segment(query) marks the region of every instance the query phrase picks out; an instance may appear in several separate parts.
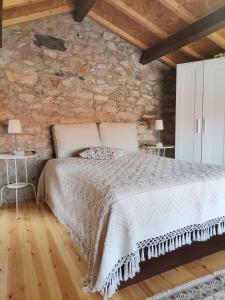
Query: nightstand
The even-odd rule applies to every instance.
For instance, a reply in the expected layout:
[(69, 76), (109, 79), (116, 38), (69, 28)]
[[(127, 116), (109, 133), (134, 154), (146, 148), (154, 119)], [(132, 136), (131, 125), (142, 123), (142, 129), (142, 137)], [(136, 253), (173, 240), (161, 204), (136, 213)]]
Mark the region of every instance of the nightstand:
[(147, 150), (145, 151), (150, 151), (150, 154), (156, 154), (156, 155), (165, 157), (166, 153), (166, 150), (169, 149), (173, 149), (176, 147), (173, 145), (164, 145), (159, 147), (155, 145), (144, 145), (140, 148)]
[[(32, 187), (35, 199), (37, 202), (35, 185), (28, 180), (28, 161), (31, 159), (37, 158), (38, 157), (37, 153), (33, 152), (25, 152), (23, 156), (16, 156), (10, 153), (4, 154), (0, 154), (0, 160), (5, 160), (6, 170), (7, 184), (1, 187), (0, 191), (1, 195), (0, 202), (0, 207), (3, 203), (3, 192), (6, 188), (11, 189), (15, 189), (16, 193), (16, 218), (18, 218), (18, 189), (24, 188), (28, 186)], [(23, 182), (18, 182), (18, 175), (19, 175), (18, 171), (17, 162), (21, 159), (24, 163), (25, 177), (25, 181)], [(10, 164), (14, 164), (14, 174), (11, 174), (11, 176), (15, 176), (15, 181), (10, 183), (10, 171), (10, 167), (9, 169)]]

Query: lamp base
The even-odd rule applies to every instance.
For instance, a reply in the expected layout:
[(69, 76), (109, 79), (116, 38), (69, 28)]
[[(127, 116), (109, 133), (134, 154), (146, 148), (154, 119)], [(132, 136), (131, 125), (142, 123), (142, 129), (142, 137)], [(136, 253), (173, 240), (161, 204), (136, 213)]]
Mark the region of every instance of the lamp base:
[(161, 148), (159, 147), (163, 147), (163, 143), (162, 142), (158, 142), (157, 144), (156, 142), (156, 147)]
[(13, 151), (13, 153), (14, 156), (20, 157), (24, 156), (25, 153), (24, 150), (17, 150)]

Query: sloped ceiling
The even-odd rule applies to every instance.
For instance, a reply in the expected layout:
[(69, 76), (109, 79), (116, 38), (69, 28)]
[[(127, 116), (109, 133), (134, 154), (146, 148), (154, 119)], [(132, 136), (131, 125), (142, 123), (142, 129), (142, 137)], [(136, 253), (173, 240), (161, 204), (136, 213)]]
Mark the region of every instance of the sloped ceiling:
[[(120, 36), (132, 44), (142, 49), (146, 49), (154, 45), (200, 19), (225, 5), (225, 0), (128, 0), (98, 0), (88, 14), (94, 20)], [(3, 27), (34, 20), (41, 18), (73, 11), (76, 5), (75, 0), (3, 0)], [(225, 28), (222, 29), (166, 55), (159, 59), (169, 65), (175, 67), (177, 63), (182, 63), (202, 59), (212, 58), (214, 54), (225, 51)]]

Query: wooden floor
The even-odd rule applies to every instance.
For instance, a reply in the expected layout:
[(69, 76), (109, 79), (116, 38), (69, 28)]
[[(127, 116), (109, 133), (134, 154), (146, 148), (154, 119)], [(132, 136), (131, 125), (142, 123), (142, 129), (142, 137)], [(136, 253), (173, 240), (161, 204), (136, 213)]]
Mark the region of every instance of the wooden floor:
[[(80, 281), (82, 277), (86, 272), (87, 268), (86, 264), (80, 253), (78, 248), (61, 225), (56, 220), (47, 207), (38, 207), (32, 202), (25, 202), (20, 205), (20, 211), (21, 219), (15, 220), (15, 205), (5, 205), (0, 210), (0, 300), (12, 299), (23, 300), (76, 300), (80, 299), (87, 300), (92, 300), (103, 299), (97, 294), (90, 294), (83, 292), (80, 286)], [(119, 291), (111, 300), (139, 300), (164, 290), (194, 279), (207, 274), (215, 270), (225, 268), (225, 250), (215, 254), (171, 271), (165, 273)]]

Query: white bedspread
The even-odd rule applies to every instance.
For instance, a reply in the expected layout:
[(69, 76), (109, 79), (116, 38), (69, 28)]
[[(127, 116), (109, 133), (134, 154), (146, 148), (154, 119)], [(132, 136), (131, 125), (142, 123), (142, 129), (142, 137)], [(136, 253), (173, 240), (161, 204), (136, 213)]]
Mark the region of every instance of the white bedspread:
[[(146, 260), (143, 249), (148, 246), (148, 258), (156, 257), (186, 244), (190, 244), (193, 240), (204, 241), (216, 234), (220, 234), (225, 231), (225, 168), (220, 166), (193, 164), (150, 155), (131, 153), (116, 160), (87, 160), (79, 158), (54, 159), (47, 162), (39, 182), (38, 197), (44, 199), (58, 218), (69, 230), (80, 246), (88, 260), (89, 268), (86, 280), (88, 290), (93, 292), (97, 291), (109, 298), (117, 289), (121, 281), (133, 277), (139, 270), (140, 260)], [(124, 274), (120, 271), (124, 264)]]

